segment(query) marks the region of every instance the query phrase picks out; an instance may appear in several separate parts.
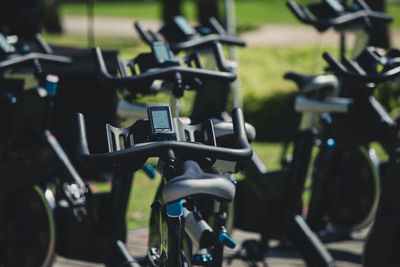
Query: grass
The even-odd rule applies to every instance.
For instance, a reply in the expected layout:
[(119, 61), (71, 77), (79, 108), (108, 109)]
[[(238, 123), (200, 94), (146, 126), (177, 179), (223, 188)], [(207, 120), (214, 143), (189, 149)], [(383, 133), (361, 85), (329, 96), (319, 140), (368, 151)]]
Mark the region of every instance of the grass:
[[(271, 23), (298, 24), (299, 22), (289, 10), (286, 5), (284, 0), (236, 0), (235, 5), (237, 22), (240, 28), (252, 28), (261, 24)], [(138, 1), (134, 2), (122, 1), (113, 1), (111, 2), (97, 2), (95, 5), (95, 15), (102, 16), (108, 16), (125, 17), (135, 19), (143, 18), (152, 19), (157, 19), (161, 17), (161, 6), (160, 1)], [(73, 3), (62, 3), (61, 10), (62, 14), (67, 15), (86, 15), (87, 11), (85, 2), (77, 2)], [(193, 1), (185, 1), (182, 9), (185, 16), (192, 20), (196, 20), (196, 7)], [(395, 18), (400, 14), (400, 2), (387, 3), (387, 12)], [(395, 19), (392, 27), (400, 27), (400, 21)]]

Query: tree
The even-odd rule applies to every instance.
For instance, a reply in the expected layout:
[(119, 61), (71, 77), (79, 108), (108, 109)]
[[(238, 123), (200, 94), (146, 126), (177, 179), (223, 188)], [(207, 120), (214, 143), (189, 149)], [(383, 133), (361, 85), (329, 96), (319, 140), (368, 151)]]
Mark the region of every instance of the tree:
[[(198, 19), (201, 25), (206, 26), (210, 23), (208, 21), (210, 17), (214, 17), (219, 18), (218, 0), (196, 0), (197, 5)], [(162, 15), (164, 22), (170, 21), (174, 16), (178, 15), (182, 15), (182, 10), (181, 8), (182, 0), (162, 0)]]
[[(388, 27), (385, 23), (377, 23), (373, 25), (372, 33), (371, 31), (370, 36), (369, 45), (376, 46), (384, 48), (389, 48), (390, 46), (390, 41)], [(376, 11), (383, 12), (385, 11), (385, 0), (366, 0), (367, 4), (371, 7), (370, 8)]]
[(210, 17), (214, 17), (218, 19), (219, 19), (219, 17), (218, 0), (197, 0), (198, 10), (198, 19), (201, 25), (206, 26), (208, 26)]
[(181, 7), (182, 1), (180, 0), (163, 0), (162, 3), (162, 17), (164, 22), (167, 23), (173, 19), (173, 17), (177, 16), (178, 15), (182, 15), (182, 12)]

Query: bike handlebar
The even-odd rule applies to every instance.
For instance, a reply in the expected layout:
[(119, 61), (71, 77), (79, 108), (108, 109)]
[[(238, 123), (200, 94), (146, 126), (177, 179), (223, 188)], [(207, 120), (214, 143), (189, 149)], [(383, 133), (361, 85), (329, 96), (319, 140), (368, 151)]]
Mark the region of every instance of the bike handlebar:
[(134, 26), (138, 33), (142, 39), (144, 41), (148, 44), (150, 45), (154, 42), (157, 41), (161, 41), (158, 37), (153, 31), (149, 30), (145, 30), (139, 21), (134, 22)]
[[(196, 35), (192, 38), (188, 40), (179, 42), (175, 42), (168, 40), (170, 46), (171, 50), (175, 53), (179, 52), (183, 50), (194, 49), (202, 47), (209, 46), (216, 42), (223, 44), (239, 46), (245, 46), (246, 44), (244, 41), (236, 37), (228, 35), (223, 31), (219, 28), (218, 33), (209, 34), (205, 35)], [(150, 44), (155, 41), (160, 41), (157, 37), (152, 31), (148, 30), (144, 30), (142, 26), (139, 22), (135, 22), (134, 26), (143, 40), (147, 43)], [(214, 28), (218, 29), (219, 25), (215, 18), (210, 20)], [(168, 35), (164, 38), (168, 39)]]
[[(344, 77), (362, 82), (373, 83), (378, 83), (393, 79), (400, 74), (400, 66), (395, 67), (385, 71), (379, 74), (368, 74), (364, 72), (360, 71), (356, 71), (356, 69), (350, 70), (343, 65), (342, 63), (337, 60), (329, 53), (325, 52), (323, 55), (323, 57), (327, 62), (335, 73)], [(345, 61), (352, 62), (347, 59), (344, 58)]]
[(0, 71), (2, 71), (10, 67), (20, 65), (33, 60), (37, 59), (41, 61), (45, 61), (64, 64), (68, 64), (72, 62), (72, 59), (68, 57), (49, 54), (39, 53), (32, 52), (34, 53), (30, 53), (21, 55), (13, 55), (6, 59), (0, 61)]
[(233, 148), (217, 147), (194, 142), (168, 141), (152, 142), (135, 144), (132, 146), (123, 150), (105, 153), (95, 154), (91, 154), (89, 151), (85, 123), (84, 116), (80, 113), (76, 113), (74, 117), (75, 135), (77, 142), (77, 147), (78, 161), (83, 165), (87, 167), (108, 167), (128, 164), (152, 157), (159, 157), (169, 150), (173, 150), (176, 155), (185, 156), (189, 156), (193, 155), (218, 159), (231, 161), (244, 160), (250, 159), (253, 152), (247, 140), (244, 123), (243, 113), (239, 108), (235, 108), (232, 113), (233, 121), (233, 125), (235, 141), (239, 148)]
[(180, 42), (175, 43), (171, 42), (170, 45), (172, 51), (177, 52), (184, 50), (198, 48), (207, 46), (213, 43), (218, 42), (222, 44), (233, 45), (238, 46), (242, 46), (242, 47), (246, 45), (246, 43), (240, 39), (239, 38), (227, 35), (217, 34), (208, 34), (210, 35), (201, 36), (186, 41)]
[(300, 7), (294, 0), (288, 0), (287, 4), (289, 8), (295, 15), (299, 20), (306, 24), (310, 24), (316, 27), (319, 31), (323, 31), (330, 27), (343, 27), (352, 23), (363, 20), (365, 24), (368, 24), (369, 20), (385, 23), (390, 23), (393, 19), (391, 16), (381, 12), (374, 11), (366, 7), (362, 1), (358, 1), (361, 8), (362, 9), (357, 11), (351, 12), (344, 12), (336, 17), (332, 18), (324, 19), (320, 18), (316, 19), (310, 17), (304, 7)]
[(151, 82), (155, 80), (163, 79), (171, 81), (176, 81), (176, 74), (179, 73), (183, 78), (197, 78), (212, 79), (220, 81), (232, 82), (236, 79), (236, 75), (231, 72), (225, 72), (201, 69), (197, 68), (186, 67), (178, 66), (169, 66), (163, 67), (153, 68), (143, 73), (141, 73), (135, 76), (122, 77), (111, 75), (107, 70), (100, 48), (96, 47), (94, 50), (96, 61), (100, 71), (100, 76), (104, 82), (112, 86), (118, 87), (123, 86), (135, 85), (135, 83)]

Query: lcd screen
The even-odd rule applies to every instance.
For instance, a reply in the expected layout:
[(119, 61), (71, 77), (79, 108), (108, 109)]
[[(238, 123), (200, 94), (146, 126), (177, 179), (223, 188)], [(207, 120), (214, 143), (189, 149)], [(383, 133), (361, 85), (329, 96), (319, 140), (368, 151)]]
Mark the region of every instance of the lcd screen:
[(159, 61), (161, 60), (165, 60), (170, 58), (170, 56), (168, 48), (165, 44), (155, 44), (154, 46), (153, 44), (153, 49), (155, 56)]
[(163, 129), (173, 130), (170, 123), (168, 110), (164, 109), (154, 109), (156, 110), (151, 110), (153, 126), (154, 130)]
[(177, 16), (174, 18), (175, 22), (183, 32), (184, 34), (188, 35), (192, 35), (196, 33), (195, 29), (191, 26), (185, 18), (181, 16)]

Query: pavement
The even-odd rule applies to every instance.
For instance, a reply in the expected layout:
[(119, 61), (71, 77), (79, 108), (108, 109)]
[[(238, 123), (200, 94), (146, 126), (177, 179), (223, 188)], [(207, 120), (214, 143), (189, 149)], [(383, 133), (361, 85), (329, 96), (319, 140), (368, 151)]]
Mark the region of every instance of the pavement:
[[(242, 255), (240, 245), (233, 250), (226, 248), (224, 253), (225, 259), (223, 265), (225, 267), (240, 267), (244, 266), (261, 267), (267, 266), (272, 267), (301, 267), (306, 266), (304, 262), (296, 251), (288, 248), (284, 249), (280, 249), (276, 247), (267, 252), (263, 261), (257, 262), (250, 262), (234, 256), (237, 255)], [(365, 237), (368, 231), (364, 230), (359, 232), (353, 232), (351, 240), (330, 243), (326, 245), (336, 261), (337, 267), (361, 267), (362, 250)], [(145, 256), (148, 237), (148, 228), (140, 229), (129, 231), (127, 245), (133, 256), (140, 257)], [(75, 267), (79, 266), (96, 267), (104, 266), (105, 265), (66, 259), (62, 257), (57, 257), (53, 267)], [(248, 239), (259, 239), (259, 234), (247, 232), (239, 230), (234, 230), (232, 237), (239, 244)], [(276, 245), (276, 241), (272, 241), (272, 246)]]
[[(312, 26), (304, 25), (267, 24), (251, 31), (245, 32), (239, 36), (246, 42), (249, 47), (266, 46), (287, 46), (285, 47), (304, 45), (332, 45), (337, 46), (339, 42), (339, 38), (337, 32), (330, 30), (322, 34), (317, 32)], [(140, 38), (134, 29), (133, 24), (136, 19), (132, 18), (95, 17), (93, 22), (95, 36), (102, 37), (125, 38), (136, 40)], [(87, 35), (88, 19), (83, 16), (65, 16), (63, 19), (63, 26), (66, 34), (83, 35)], [(141, 24), (146, 28), (156, 31), (162, 26), (161, 21), (156, 20), (140, 19)], [(392, 47), (400, 48), (400, 29), (391, 29), (391, 37)], [(354, 39), (354, 34), (349, 34), (348, 42), (352, 43)]]

